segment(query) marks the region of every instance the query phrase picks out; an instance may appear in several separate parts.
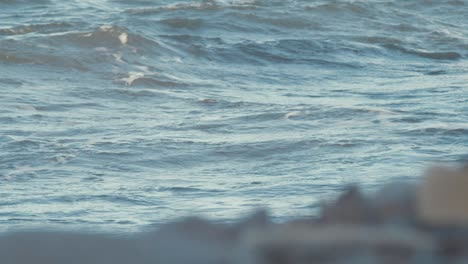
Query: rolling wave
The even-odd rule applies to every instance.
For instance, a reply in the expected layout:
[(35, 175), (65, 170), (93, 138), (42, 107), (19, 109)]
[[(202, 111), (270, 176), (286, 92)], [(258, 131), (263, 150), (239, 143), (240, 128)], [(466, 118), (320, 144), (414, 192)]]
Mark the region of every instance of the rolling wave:
[(158, 1), (142, 0), (62, 1), (54, 0), (0, 0), (0, 184), (0, 195), (8, 206), (0, 207), (0, 230), (10, 226), (51, 223), (84, 226), (100, 225), (121, 230), (142, 226), (190, 213), (232, 219), (253, 204), (265, 204), (285, 217), (310, 215), (307, 205), (351, 182), (375, 186), (391, 178), (413, 179), (424, 162), (439, 160), (459, 160), (466, 158), (468, 135), (464, 118), (468, 115), (466, 86), (468, 38), (465, 0), (439, 1), (256, 0)]

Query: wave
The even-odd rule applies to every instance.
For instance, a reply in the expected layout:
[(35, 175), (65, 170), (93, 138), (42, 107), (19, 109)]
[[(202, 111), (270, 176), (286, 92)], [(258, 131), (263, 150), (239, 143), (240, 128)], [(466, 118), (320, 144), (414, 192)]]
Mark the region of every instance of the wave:
[(201, 12), (218, 11), (228, 9), (246, 10), (251, 9), (255, 9), (259, 6), (263, 4), (264, 1), (260, 0), (242, 1), (226, 1), (204, 0), (205, 1), (197, 2), (180, 3), (151, 7), (130, 8), (124, 12), (134, 15), (152, 15), (164, 12), (191, 11)]
[(220, 109), (231, 109), (248, 108), (261, 106), (265, 106), (266, 104), (259, 102), (237, 101), (231, 101), (224, 99), (223, 99), (204, 98), (197, 101), (198, 104), (202, 104), (205, 106), (209, 107), (213, 107), (213, 106)]
[(148, 56), (154, 53), (165, 54), (170, 52), (165, 49), (156, 41), (141, 34), (133, 32), (126, 28), (113, 25), (103, 25), (91, 30), (69, 31), (61, 33), (33, 37), (28, 39), (28, 42), (34, 43), (38, 47), (37, 51), (43, 50), (52, 51), (65, 57), (75, 56), (85, 60), (94, 58), (96, 63), (102, 62), (108, 62), (107, 59), (118, 60), (123, 53), (127, 55), (134, 54), (135, 56), (146, 55)]
[[(22, 86), (27, 82), (25, 82), (22, 80), (15, 79), (9, 78), (0, 78), (0, 83), (3, 85), (17, 88)], [(0, 55), (0, 59), (2, 56), (3, 55)]]
[(438, 60), (455, 60), (459, 59), (463, 57), (460, 53), (454, 51), (440, 52), (434, 52), (423, 50), (412, 49), (406, 48), (402, 46), (394, 44), (385, 44), (384, 47), (390, 50), (393, 50), (401, 52), (407, 54), (417, 56), (422, 58)]
[(201, 28), (204, 22), (204, 20), (199, 18), (193, 18), (195, 19), (189, 18), (167, 18), (169, 19), (165, 19), (158, 21), (163, 24), (168, 25), (167, 26), (179, 29), (179, 28), (190, 29), (192, 30)]
[(49, 41), (56, 41), (65, 42), (69, 44), (87, 47), (107, 47), (109, 48), (122, 46), (127, 44), (132, 37), (129, 37), (129, 34), (125, 28), (109, 25), (100, 26), (100, 27), (93, 31), (83, 32), (71, 32), (51, 37)]
[(154, 98), (152, 97), (163, 98), (168, 99), (168, 94), (153, 90), (147, 89), (114, 89), (113, 91), (117, 93), (121, 96), (123, 100), (127, 100), (131, 98), (133, 99), (138, 98)]
[(21, 57), (11, 53), (4, 53), (0, 51), (0, 63), (17, 64), (21, 64), (34, 63), (35, 61), (36, 60), (26, 57)]
[(64, 31), (71, 28), (72, 26), (71, 24), (63, 22), (52, 22), (54, 23), (34, 24), (28, 25), (24, 25), (8, 28), (4, 28), (0, 29), (0, 36), (12, 36), (23, 35), (31, 33), (39, 33), (44, 34), (53, 33), (61, 31)]
[[(99, 201), (120, 204), (135, 205), (133, 206), (144, 205), (155, 205), (143, 197), (139, 197), (138, 195), (127, 196), (123, 195), (118, 195), (104, 194), (102, 195), (80, 195), (54, 196), (48, 197), (46, 203), (49, 202), (69, 203), (86, 202), (94, 202)], [(40, 201), (37, 203), (42, 203), (45, 201)]]
[[(280, 14), (273, 16), (270, 14), (255, 13), (235, 12), (228, 12), (225, 16), (228, 21), (236, 21), (236, 26), (243, 25), (239, 31), (245, 32), (254, 31), (252, 30), (261, 31), (267, 31), (271, 28), (265, 28), (265, 26), (272, 26), (273, 28), (290, 29), (297, 29), (320, 30), (324, 29), (321, 23), (311, 20), (307, 15), (292, 16), (289, 14)], [(236, 29), (233, 25), (235, 23), (231, 23), (230, 29)]]
[(217, 189), (210, 189), (191, 187), (161, 187), (156, 190), (159, 192), (165, 192), (184, 193), (202, 193), (200, 192), (209, 193), (216, 193), (223, 192), (223, 190)]
[(176, 79), (176, 77), (170, 77), (166, 75), (149, 72), (129, 72), (127, 76), (117, 79), (116, 82), (119, 83), (124, 84), (128, 86), (134, 86), (157, 87), (162, 87), (171, 88), (188, 86), (189, 84), (184, 82), (179, 79)]
[[(292, 64), (304, 64), (319, 65), (327, 67), (343, 67), (360, 68), (359, 62), (350, 60), (348, 63), (346, 55), (353, 56), (360, 52), (364, 53), (368, 51), (359, 51), (359, 47), (355, 47), (351, 44), (311, 39), (282, 39), (270, 41), (244, 41), (231, 43), (221, 38), (202, 37), (193, 35), (160, 35), (163, 41), (185, 54), (190, 55), (198, 59), (203, 59), (230, 64), (234, 63), (247, 64), (254, 64), (254, 65), (271, 63)], [(338, 59), (337, 55), (342, 55)]]
[(241, 160), (248, 160), (252, 159), (259, 160), (270, 159), (273, 157), (284, 156), (288, 156), (295, 152), (307, 151), (311, 151), (314, 147), (318, 147), (324, 141), (317, 139), (296, 140), (290, 139), (292, 140), (271, 140), (253, 143), (231, 144), (224, 144), (222, 147), (213, 149), (211, 155), (224, 157), (230, 160), (236, 159)]
[(41, 4), (47, 4), (51, 3), (51, 0), (32, 0), (34, 1), (26, 0), (0, 0), (0, 4), (11, 5), (19, 5), (23, 4), (28, 5)]
[(263, 62), (272, 62), (277, 63), (319, 65), (325, 67), (331, 67), (360, 68), (359, 63), (350, 58), (361, 52), (366, 52), (350, 45), (343, 43), (310, 39), (281, 39), (281, 40), (261, 42), (247, 42), (236, 44), (235, 47), (244, 54), (244, 57), (253, 58)]
[(402, 132), (406, 134), (406, 133), (418, 135), (426, 135), (428, 136), (437, 134), (441, 135), (454, 136), (468, 136), (468, 128), (462, 127), (457, 128), (455, 127), (451, 128), (447, 127), (425, 127), (427, 128), (423, 128), (413, 129), (408, 131)]
[(389, 25), (391, 28), (397, 31), (402, 32), (421, 32), (425, 30), (424, 28), (418, 27), (416, 25), (405, 23), (399, 23), (397, 24), (393, 24)]
[(362, 43), (371, 44), (390, 45), (399, 45), (403, 44), (403, 40), (399, 39), (399, 38), (383, 36), (354, 36), (349, 39)]
[(19, 148), (23, 149), (32, 148), (38, 148), (45, 143), (44, 142), (44, 141), (37, 139), (28, 138), (16, 137), (10, 137), (12, 140), (7, 145), (9, 148), (14, 149)]
[(8, 40), (6, 41), (0, 41), (0, 46), (2, 43), (4, 47), (0, 47), (0, 63), (13, 64), (47, 65), (60, 68), (67, 68), (82, 71), (89, 71), (88, 67), (82, 59), (82, 57), (70, 57), (70, 55), (64, 56), (58, 53), (52, 53), (51, 48), (35, 44), (33, 45), (24, 41)]
[[(367, 44), (376, 45), (390, 51), (396, 51), (405, 54), (415, 56), (421, 58), (439, 60), (457, 60), (463, 58), (463, 56), (460, 52), (456, 51), (431, 51), (423, 49), (404, 47), (407, 46), (416, 46), (416, 44), (408, 43), (401, 39), (393, 37), (379, 36), (354, 36), (349, 39), (357, 42)], [(380, 56), (384, 56), (386, 55), (380, 52)]]
[[(84, 72), (88, 72), (93, 71), (99, 73), (111, 68), (107, 66), (103, 68), (103, 65), (113, 65), (116, 67), (125, 69), (126, 65), (131, 64), (135, 66), (128, 66), (129, 69), (137, 68), (142, 64), (141, 60), (142, 56), (150, 57), (155, 56), (170, 56), (176, 52), (169, 47), (162, 45), (155, 41), (133, 32), (125, 28), (116, 26), (101, 26), (91, 31), (69, 31), (50, 34), (36, 35), (20, 40), (10, 39), (0, 40), (0, 63), (17, 64), (26, 64), (47, 65), (53, 67), (59, 67), (65, 69), (72, 69)], [(15, 32), (19, 34), (22, 32)]]
[(366, 2), (356, 1), (350, 2), (346, 1), (328, 1), (328, 3), (324, 3), (320, 2), (314, 5), (306, 5), (304, 8), (306, 11), (320, 13), (320, 14), (327, 13), (334, 13), (359, 15), (361, 16), (366, 14), (370, 15), (375, 13), (375, 10), (370, 9), (375, 6), (371, 5)]
[(142, 76), (131, 80), (132, 81), (127, 81), (126, 77), (122, 80), (128, 85), (137, 86), (145, 86), (166, 87), (180, 87), (184, 85), (185, 84), (174, 81), (168, 80), (163, 80), (156, 77), (145, 76), (147, 77)]
[(92, 102), (80, 103), (56, 103), (50, 102), (45, 105), (38, 105), (33, 108), (37, 111), (58, 112), (74, 111), (78, 109), (86, 108), (88, 109), (97, 108), (101, 108), (104, 106), (101, 104)]

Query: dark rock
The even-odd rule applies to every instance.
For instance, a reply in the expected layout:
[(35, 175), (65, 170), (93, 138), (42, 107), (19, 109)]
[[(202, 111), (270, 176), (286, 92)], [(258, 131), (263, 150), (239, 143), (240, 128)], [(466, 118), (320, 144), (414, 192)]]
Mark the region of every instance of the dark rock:
[(334, 203), (323, 206), (320, 222), (325, 223), (339, 223), (358, 224), (369, 223), (369, 224), (377, 222), (377, 216), (371, 204), (366, 199), (359, 190), (356, 186), (350, 186)]
[(370, 201), (372, 203), (373, 209), (377, 216), (379, 223), (392, 224), (398, 224), (403, 225), (414, 224), (417, 220), (415, 205), (416, 195), (416, 186), (406, 183), (392, 183), (386, 185), (376, 193)]
[(394, 227), (355, 225), (317, 225), (313, 226), (303, 226), (285, 225), (273, 226), (268, 229), (253, 231), (246, 235), (242, 242), (246, 251), (252, 254), (254, 260), (247, 263), (272, 264), (279, 264), (286, 263), (290, 264), (303, 263), (386, 263), (390, 260), (403, 263), (410, 263), (414, 257), (421, 253), (432, 254), (435, 248), (435, 241), (426, 234), (410, 229)]

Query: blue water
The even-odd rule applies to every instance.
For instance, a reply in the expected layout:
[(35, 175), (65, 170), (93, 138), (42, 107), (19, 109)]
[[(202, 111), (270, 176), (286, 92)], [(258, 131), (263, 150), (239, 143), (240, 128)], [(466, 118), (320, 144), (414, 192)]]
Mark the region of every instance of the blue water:
[(230, 221), (258, 207), (268, 208), (277, 221), (316, 215), (318, 206), (350, 183), (358, 183), (370, 190), (392, 180), (416, 180), (426, 166), (434, 162), (456, 162), (468, 159), (468, 1), (382, 1), (295, 0), (211, 1), (34, 0), (0, 0), (0, 229), (48, 226), (71, 228), (101, 228), (107, 230), (132, 230), (183, 216), (195, 214), (221, 221)]

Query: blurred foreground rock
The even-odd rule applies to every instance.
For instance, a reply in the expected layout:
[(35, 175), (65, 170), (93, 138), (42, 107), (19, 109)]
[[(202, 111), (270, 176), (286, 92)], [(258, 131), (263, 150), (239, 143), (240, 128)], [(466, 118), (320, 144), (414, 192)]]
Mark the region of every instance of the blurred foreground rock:
[(384, 186), (372, 195), (366, 195), (356, 186), (349, 187), (335, 200), (324, 205), (319, 219), (296, 220), (279, 224), (270, 222), (267, 213), (259, 212), (236, 224), (215, 224), (199, 218), (190, 218), (164, 225), (157, 230), (129, 236), (116, 236), (100, 234), (82, 234), (66, 232), (36, 232), (30, 231), (0, 234), (0, 264), (49, 264), (62, 263), (131, 264), (156, 263), (179, 264), (290, 264), (317, 263), (357, 264), (374, 263), (419, 263), (424, 264), (447, 263), (468, 263), (468, 169), (436, 168), (430, 170), (420, 184), (395, 183)]
[(437, 226), (451, 226), (468, 227), (468, 167), (458, 170), (451, 168), (436, 167), (431, 169), (427, 174), (425, 181), (421, 184), (419, 192), (418, 211), (421, 220), (430, 225)]
[(273, 263), (277, 264), (296, 263), (409, 263), (419, 256), (429, 254), (435, 250), (436, 244), (432, 237), (424, 233), (406, 228), (375, 226), (353, 225), (287, 226), (272, 227), (264, 231), (250, 233), (244, 243), (254, 256), (254, 263)]

